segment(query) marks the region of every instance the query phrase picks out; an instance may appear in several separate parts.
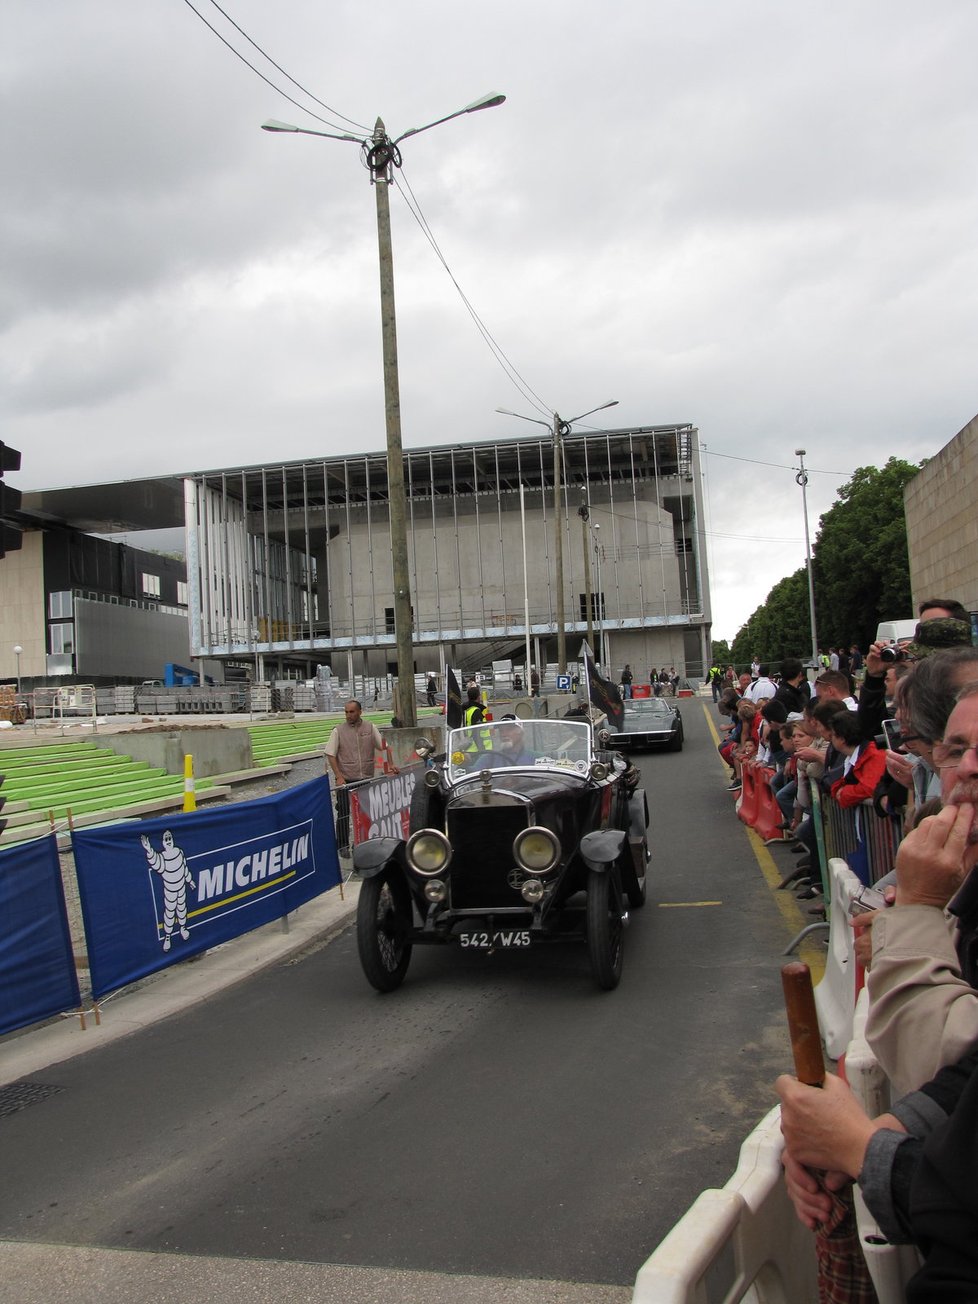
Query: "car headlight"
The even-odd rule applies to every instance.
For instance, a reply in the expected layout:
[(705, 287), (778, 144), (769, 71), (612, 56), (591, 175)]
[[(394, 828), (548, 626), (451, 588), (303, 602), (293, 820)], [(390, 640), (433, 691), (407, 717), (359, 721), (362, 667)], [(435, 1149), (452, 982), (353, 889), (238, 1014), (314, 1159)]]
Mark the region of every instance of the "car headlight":
[(609, 767), (603, 762), (596, 761), (591, 764), (589, 772), (592, 779), (600, 782), (607, 778), (609, 771)]
[(451, 846), (447, 838), (439, 829), (423, 829), (413, 834), (408, 841), (405, 852), (409, 867), (422, 876), (434, 876), (440, 874), (447, 868), (452, 856)]
[(528, 904), (535, 905), (542, 899), (545, 891), (543, 883), (538, 879), (527, 879), (522, 885), (521, 890), (521, 894)]
[(430, 788), (435, 788), (439, 786), (440, 780), (440, 775), (438, 770), (435, 769), (425, 770), (423, 781), (424, 785)]
[(517, 863), (522, 869), (535, 875), (542, 875), (552, 872), (558, 864), (560, 855), (560, 846), (557, 838), (551, 830), (540, 826), (533, 826), (521, 831), (514, 840), (513, 853)]
[(442, 880), (437, 878), (433, 878), (426, 881), (424, 888), (424, 893), (425, 897), (429, 902), (436, 903), (444, 901), (447, 896), (447, 888), (446, 883)]

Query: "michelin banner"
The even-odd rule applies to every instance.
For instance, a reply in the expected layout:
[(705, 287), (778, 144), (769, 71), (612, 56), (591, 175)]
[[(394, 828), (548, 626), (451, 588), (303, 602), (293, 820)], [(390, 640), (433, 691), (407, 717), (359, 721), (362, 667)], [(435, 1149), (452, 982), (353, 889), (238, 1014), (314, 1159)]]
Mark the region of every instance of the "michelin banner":
[(341, 882), (328, 780), (323, 777), (271, 797), (121, 826), (75, 831), (72, 840), (90, 963), (93, 995), (96, 999), (131, 982), (275, 920)]
[(67, 918), (56, 838), (52, 835), (0, 852), (0, 1035), (79, 1006), (80, 997)]

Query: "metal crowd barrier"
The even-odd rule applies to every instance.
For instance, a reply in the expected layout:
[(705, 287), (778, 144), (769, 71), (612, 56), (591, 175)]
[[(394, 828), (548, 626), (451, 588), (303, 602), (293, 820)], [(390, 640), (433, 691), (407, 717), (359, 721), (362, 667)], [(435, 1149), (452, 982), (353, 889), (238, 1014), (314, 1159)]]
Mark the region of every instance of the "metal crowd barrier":
[[(903, 817), (879, 818), (868, 800), (857, 807), (843, 808), (830, 798), (824, 798), (815, 802), (815, 810), (820, 808), (827, 859), (846, 859), (862, 845), (867, 855), (870, 882), (876, 882), (894, 869), (897, 849), (903, 836)], [(859, 813), (857, 830), (857, 809)]]

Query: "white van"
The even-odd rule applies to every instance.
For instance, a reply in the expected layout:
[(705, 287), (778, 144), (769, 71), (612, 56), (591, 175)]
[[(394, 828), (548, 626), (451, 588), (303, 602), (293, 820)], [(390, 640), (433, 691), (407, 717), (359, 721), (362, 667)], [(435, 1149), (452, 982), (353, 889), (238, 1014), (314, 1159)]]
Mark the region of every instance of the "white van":
[(912, 619), (883, 622), (878, 625), (875, 639), (876, 643), (885, 643), (908, 642), (912, 640), (916, 631), (917, 621)]

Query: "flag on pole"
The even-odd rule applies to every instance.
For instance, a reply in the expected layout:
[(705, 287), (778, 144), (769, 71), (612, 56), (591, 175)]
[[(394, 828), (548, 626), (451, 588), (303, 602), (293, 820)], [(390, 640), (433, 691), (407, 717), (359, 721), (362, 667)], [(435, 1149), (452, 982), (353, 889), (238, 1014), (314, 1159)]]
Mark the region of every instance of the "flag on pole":
[(585, 641), (580, 654), (584, 660), (585, 676), (589, 701), (606, 715), (612, 726), (617, 730), (621, 731), (624, 721), (624, 705), (618, 686), (603, 676), (597, 669), (590, 649)]
[(461, 728), (464, 720), (461, 690), (454, 672), (450, 667), (446, 667), (445, 681), (446, 685), (446, 723), (448, 729), (454, 729)]

